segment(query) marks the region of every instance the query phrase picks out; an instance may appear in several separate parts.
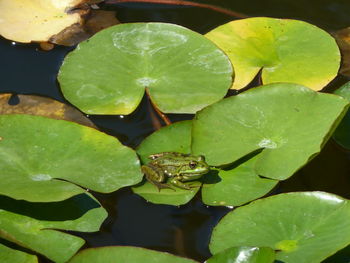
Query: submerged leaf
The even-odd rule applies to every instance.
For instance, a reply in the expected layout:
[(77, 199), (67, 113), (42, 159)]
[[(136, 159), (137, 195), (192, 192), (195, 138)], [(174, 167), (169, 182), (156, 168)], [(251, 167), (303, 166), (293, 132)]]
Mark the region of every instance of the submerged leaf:
[[(350, 112), (348, 109), (348, 111), (333, 134), (333, 138), (336, 142), (342, 146), (347, 149), (350, 149)], [(334, 92), (334, 94), (338, 95), (346, 99), (350, 102), (350, 82), (348, 82)]]
[(304, 165), (319, 152), (347, 110), (349, 103), (343, 98), (329, 94), (318, 93), (300, 85), (284, 83), (277, 83), (258, 87), (232, 97), (227, 98), (206, 108), (197, 114), (193, 123), (192, 134), (193, 138), (192, 145), (192, 152), (197, 155), (205, 155), (209, 165), (219, 166), (232, 163), (253, 152), (260, 151), (255, 164), (255, 172), (259, 175), (269, 178), (283, 180), (289, 177)]
[(122, 187), (137, 184), (142, 178), (139, 162), (135, 152), (129, 148), (124, 146), (115, 138), (91, 128), (62, 120), (55, 120), (39, 116), (23, 115), (0, 115), (0, 193), (16, 199), (22, 199), (35, 202), (47, 202), (63, 200), (85, 191), (75, 184), (77, 184), (94, 191), (107, 193), (114, 191)]
[(88, 40), (80, 44), (77, 49), (67, 55), (61, 68), (58, 78), (64, 96), (82, 111), (89, 114), (129, 114), (135, 110), (147, 89), (154, 104), (162, 111), (168, 113), (192, 113), (224, 97), (232, 82), (232, 66), (226, 55), (213, 43), (201, 35), (183, 27), (172, 24), (160, 23), (131, 23), (114, 26), (100, 32)]
[(195, 261), (167, 253), (136, 247), (131, 247), (125, 246), (123, 247), (113, 246), (110, 247), (105, 247), (86, 249), (80, 252), (69, 261), (69, 263), (106, 263), (110, 262), (117, 263), (127, 263), (125, 262), (140, 263), (148, 262), (157, 263), (199, 263)]
[(26, 114), (37, 115), (41, 116), (48, 117), (55, 119), (72, 121), (83, 125), (91, 127), (95, 127), (93, 123), (79, 111), (73, 107), (50, 98), (40, 96), (28, 95), (16, 95), (15, 99), (18, 99), (18, 103), (14, 105), (10, 103), (14, 95), (7, 93), (5, 94), (0, 94), (0, 114)]
[(65, 262), (84, 244), (84, 240), (78, 237), (58, 231), (59, 230), (66, 230), (90, 232), (97, 231), (104, 220), (108, 216), (106, 212), (92, 196), (87, 194), (81, 194), (61, 202), (51, 203), (32, 203), (24, 201), (19, 201), (2, 196), (0, 196), (0, 237), (44, 255), (55, 262)]
[(317, 27), (302, 21), (287, 19), (279, 19), (263, 17), (255, 17), (246, 19), (236, 20), (218, 27), (206, 34), (207, 37), (213, 41), (228, 54), (235, 69), (235, 79), (232, 89), (241, 89), (250, 83), (260, 70), (262, 70), (262, 82), (265, 84), (279, 82), (288, 82), (301, 84), (309, 87), (315, 90), (320, 90), (332, 80), (337, 74), (341, 59), (339, 50), (335, 41), (328, 33)]
[(248, 205), (236, 209), (225, 216), (214, 229), (211, 239), (210, 246), (211, 252), (215, 254), (234, 246), (247, 246), (270, 247), (277, 250), (276, 257), (279, 260), (286, 263), (316, 263), (320, 262), (336, 252), (350, 244), (350, 227), (348, 220), (350, 217), (350, 202), (335, 195), (322, 192), (301, 192), (277, 195), (256, 201)]

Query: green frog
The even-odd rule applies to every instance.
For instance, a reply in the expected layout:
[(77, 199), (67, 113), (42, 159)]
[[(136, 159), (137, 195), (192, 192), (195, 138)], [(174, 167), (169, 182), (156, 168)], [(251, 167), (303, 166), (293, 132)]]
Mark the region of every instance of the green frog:
[(210, 169), (203, 156), (194, 156), (189, 154), (185, 154), (174, 152), (164, 152), (150, 155), (149, 157), (151, 160), (147, 165), (143, 165), (141, 169), (145, 176), (148, 181), (156, 186), (159, 190), (163, 188), (168, 188), (172, 189), (168, 183), (179, 188), (184, 189), (190, 190), (191, 186), (183, 182), (191, 181), (198, 179), (203, 175), (209, 172)]

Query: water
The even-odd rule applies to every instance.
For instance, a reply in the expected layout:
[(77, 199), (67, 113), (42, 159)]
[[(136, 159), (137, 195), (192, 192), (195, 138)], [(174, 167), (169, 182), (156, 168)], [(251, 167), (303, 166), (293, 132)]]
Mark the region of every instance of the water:
[[(154, 205), (135, 195), (127, 188), (108, 195), (95, 194), (98, 199), (107, 210), (109, 216), (98, 233), (75, 233), (87, 241), (85, 247), (96, 247), (108, 245), (126, 245), (139, 246), (154, 249), (192, 258), (196, 260), (203, 261), (209, 257), (208, 244), (212, 229), (222, 217), (232, 209), (224, 207), (208, 207), (201, 203), (199, 195), (189, 203), (180, 207), (164, 205)], [(36, 44), (27, 45), (19, 44), (14, 45), (11, 41), (0, 39), (1, 70), (0, 75), (1, 82), (0, 91), (24, 94), (37, 94), (47, 96), (61, 101), (65, 101), (57, 85), (56, 76), (61, 63), (64, 57), (72, 48), (58, 47), (49, 52), (40, 51)], [(237, 11), (252, 16), (269, 16), (295, 18), (305, 20), (328, 30), (334, 30), (350, 25), (350, 5), (349, 1), (319, 0), (291, 1), (283, 0), (264, 0), (234, 1), (228, 0), (219, 2)], [(322, 153), (290, 179), (281, 183), (274, 193), (291, 191), (320, 190), (338, 194), (349, 199), (350, 171), (349, 154), (331, 141), (326, 146)], [(182, 25), (201, 33), (205, 33), (217, 26), (233, 19), (232, 17), (214, 12), (206, 9), (186, 7), (176, 7), (164, 5), (136, 4), (122, 4), (113, 6), (100, 5), (105, 9), (116, 10), (119, 18), (122, 22), (154, 21), (174, 23)], [(152, 111), (148, 101), (145, 97), (138, 109), (132, 114), (128, 116), (90, 116), (91, 120), (104, 132), (114, 135), (126, 145), (136, 147), (144, 138), (155, 130), (155, 125), (152, 120)], [(328, 86), (328, 90), (332, 90), (349, 79), (340, 76)], [(169, 115), (172, 121), (190, 119), (192, 115)], [(47, 262), (44, 258), (41, 262)]]

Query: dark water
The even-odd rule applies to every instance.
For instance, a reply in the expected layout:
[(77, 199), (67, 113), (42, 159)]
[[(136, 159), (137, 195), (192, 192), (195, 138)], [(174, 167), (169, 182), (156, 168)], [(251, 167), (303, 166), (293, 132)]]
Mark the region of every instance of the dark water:
[[(99, 233), (82, 234), (76, 233), (87, 241), (86, 247), (95, 247), (109, 245), (126, 245), (139, 246), (169, 252), (202, 261), (209, 257), (208, 243), (212, 229), (217, 223), (230, 209), (223, 207), (207, 207), (200, 202), (200, 197), (197, 197), (188, 204), (178, 207), (163, 205), (155, 205), (147, 202), (140, 197), (131, 193), (130, 189), (124, 189), (108, 195), (96, 194), (103, 206), (108, 210), (109, 216)], [(22, 94), (38, 94), (64, 101), (56, 81), (56, 76), (63, 58), (71, 48), (57, 47), (52, 51), (48, 52), (40, 51), (36, 44), (30, 45), (12, 44), (9, 40), (0, 39), (0, 55), (1, 59), (0, 84), (0, 92), (10, 92)], [(271, 0), (251, 0), (241, 1), (217, 1), (225, 6), (250, 16), (266, 16), (294, 18), (305, 20), (321, 27), (326, 30), (333, 30), (342, 28), (350, 25), (350, 1), (307, 0), (303, 1)], [(338, 194), (350, 199), (350, 169), (349, 154), (331, 140), (319, 156), (318, 156), (292, 178), (280, 184), (274, 193), (291, 191), (312, 190), (320, 190)], [(229, 16), (205, 9), (188, 7), (178, 7), (162, 5), (138, 4), (122, 4), (113, 6), (100, 5), (105, 9), (112, 9), (117, 11), (117, 17), (123, 22), (150, 21), (157, 21), (174, 23), (185, 26), (198, 32), (204, 33), (217, 26), (233, 19)], [(129, 116), (90, 116), (91, 120), (102, 130), (117, 137), (126, 145), (136, 147), (146, 136), (154, 131), (149, 102), (145, 98), (137, 111)], [(348, 80), (340, 76), (329, 85), (328, 90), (335, 89)], [(191, 118), (191, 116), (179, 115), (171, 115), (170, 118), (174, 121)], [(212, 4), (216, 1), (206, 1)]]

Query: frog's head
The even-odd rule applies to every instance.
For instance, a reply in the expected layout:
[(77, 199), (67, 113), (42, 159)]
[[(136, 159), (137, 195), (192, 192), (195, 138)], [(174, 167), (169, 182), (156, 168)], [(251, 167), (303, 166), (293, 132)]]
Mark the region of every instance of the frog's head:
[(189, 177), (202, 175), (207, 173), (210, 169), (209, 165), (205, 162), (205, 160), (204, 156), (190, 156), (186, 157), (186, 164), (188, 165), (184, 165), (181, 170), (181, 174), (183, 174)]

